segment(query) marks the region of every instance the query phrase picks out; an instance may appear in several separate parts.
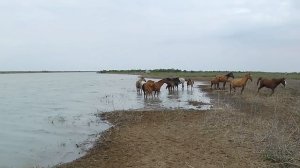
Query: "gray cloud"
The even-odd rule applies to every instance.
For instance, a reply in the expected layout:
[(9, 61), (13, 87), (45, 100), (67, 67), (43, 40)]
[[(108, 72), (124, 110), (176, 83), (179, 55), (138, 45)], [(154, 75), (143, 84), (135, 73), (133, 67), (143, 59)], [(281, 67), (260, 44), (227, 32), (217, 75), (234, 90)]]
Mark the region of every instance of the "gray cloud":
[[(0, 30), (0, 70), (96, 70), (100, 69), (177, 68), (191, 70), (251, 70), (274, 71), (300, 71), (299, 66), (294, 62), (300, 62), (298, 57), (300, 37), (299, 25), (300, 17), (299, 13), (300, 3), (295, 0), (266, 0), (256, 1), (244, 0), (224, 1), (220, 0), (204, 1), (192, 0), (184, 1), (174, 0), (160, 1), (156, 0), (148, 1), (132, 0), (128, 1), (118, 0), (35, 0), (16, 0), (8, 1), (0, 0), (0, 19), (2, 23)], [(278, 67), (279, 63), (284, 65)]]

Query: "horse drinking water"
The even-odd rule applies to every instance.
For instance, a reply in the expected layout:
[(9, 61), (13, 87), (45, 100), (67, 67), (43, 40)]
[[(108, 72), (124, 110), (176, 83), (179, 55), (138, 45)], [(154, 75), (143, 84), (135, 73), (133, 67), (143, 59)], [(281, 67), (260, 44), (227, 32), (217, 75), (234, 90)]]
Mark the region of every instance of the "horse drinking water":
[(259, 79), (258, 77), (257, 85), (260, 84), (258, 89), (257, 93), (259, 93), (260, 89), (264, 87), (271, 89), (272, 91), (271, 95), (273, 95), (275, 88), (280, 84), (282, 84), (285, 88), (286, 83), (285, 78), (281, 78), (277, 79), (276, 78), (272, 79), (264, 79), (260, 77)]

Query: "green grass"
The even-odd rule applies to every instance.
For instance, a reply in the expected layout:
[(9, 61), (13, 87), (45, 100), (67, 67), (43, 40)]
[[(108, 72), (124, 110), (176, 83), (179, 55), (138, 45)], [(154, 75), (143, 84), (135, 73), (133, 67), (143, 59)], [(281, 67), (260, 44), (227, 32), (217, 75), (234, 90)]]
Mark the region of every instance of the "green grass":
[[(157, 69), (155, 70), (151, 70), (146, 73), (146, 71), (144, 70), (119, 70), (99, 71), (102, 73), (107, 73), (126, 74), (130, 74), (141, 75), (145, 77), (157, 78), (174, 77), (192, 78), (197, 79), (205, 79), (205, 78), (209, 79), (217, 75), (229, 73), (226, 71), (184, 71), (176, 69)], [(284, 77), (288, 79), (293, 79), (300, 80), (300, 73), (296, 72), (291, 73), (271, 72), (250, 72), (254, 79), (255, 78), (261, 77), (266, 78), (279, 78)], [(248, 72), (234, 71), (233, 71), (235, 77), (241, 77)]]

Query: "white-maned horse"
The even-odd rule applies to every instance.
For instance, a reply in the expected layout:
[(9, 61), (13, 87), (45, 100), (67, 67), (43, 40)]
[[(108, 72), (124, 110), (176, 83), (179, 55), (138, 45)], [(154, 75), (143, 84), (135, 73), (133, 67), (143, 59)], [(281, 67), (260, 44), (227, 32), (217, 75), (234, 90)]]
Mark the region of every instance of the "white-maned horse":
[(144, 77), (141, 77), (137, 82), (136, 80), (136, 85), (137, 93), (141, 94), (142, 92), (142, 87), (143, 85), (146, 81)]
[(180, 82), (182, 86), (182, 89), (184, 89), (185, 79), (183, 78), (179, 78)]

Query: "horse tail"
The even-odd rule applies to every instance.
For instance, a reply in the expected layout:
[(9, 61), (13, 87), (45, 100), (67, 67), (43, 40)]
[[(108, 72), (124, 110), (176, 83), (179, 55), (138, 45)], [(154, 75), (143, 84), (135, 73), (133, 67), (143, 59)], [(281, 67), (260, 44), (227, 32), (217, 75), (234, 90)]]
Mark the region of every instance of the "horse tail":
[(262, 79), (262, 77), (259, 77), (257, 81), (257, 86), (259, 83)]

